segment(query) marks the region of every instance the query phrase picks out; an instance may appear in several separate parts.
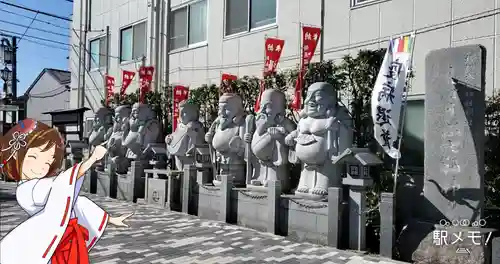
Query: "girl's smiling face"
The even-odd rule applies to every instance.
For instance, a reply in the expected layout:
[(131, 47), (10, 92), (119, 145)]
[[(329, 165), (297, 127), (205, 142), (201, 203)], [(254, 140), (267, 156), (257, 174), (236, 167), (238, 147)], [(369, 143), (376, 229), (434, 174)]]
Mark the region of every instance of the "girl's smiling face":
[(21, 179), (26, 180), (33, 179), (37, 179), (45, 177), (49, 172), (50, 168), (54, 161), (55, 157), (54, 158), (56, 149), (54, 145), (46, 150), (47, 144), (38, 147), (34, 147), (28, 149), (25, 155), (24, 161), (22, 165), (22, 174)]

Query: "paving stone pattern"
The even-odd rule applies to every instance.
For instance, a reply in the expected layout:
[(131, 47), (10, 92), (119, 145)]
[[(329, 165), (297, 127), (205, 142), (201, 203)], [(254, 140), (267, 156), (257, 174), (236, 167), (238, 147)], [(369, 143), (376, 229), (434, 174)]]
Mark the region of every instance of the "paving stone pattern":
[[(90, 253), (91, 263), (96, 264), (154, 263), (161, 264), (193, 264), (254, 263), (284, 263), (288, 264), (303, 263), (346, 264), (367, 264), (378, 263), (382, 264), (401, 263), (395, 261), (382, 259), (307, 243), (296, 243), (285, 238), (219, 222), (200, 219), (177, 212), (172, 212), (162, 209), (119, 201), (112, 199), (89, 195), (91, 199), (108, 211), (112, 215), (132, 212), (136, 213), (128, 220), (129, 228), (121, 228), (108, 226), (103, 237)], [(4, 236), (13, 228), (28, 217), (18, 205), (14, 197), (15, 185), (2, 182), (0, 186), (0, 237)]]

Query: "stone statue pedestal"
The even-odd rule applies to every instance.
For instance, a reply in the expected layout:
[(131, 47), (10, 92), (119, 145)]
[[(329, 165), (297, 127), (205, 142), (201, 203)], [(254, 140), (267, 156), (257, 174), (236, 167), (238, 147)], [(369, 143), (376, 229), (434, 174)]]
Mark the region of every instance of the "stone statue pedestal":
[(108, 164), (108, 169), (105, 171), (95, 171), (97, 177), (96, 184), (96, 194), (100, 196), (107, 197), (116, 198), (116, 192), (117, 188), (115, 168), (114, 168), (113, 164)]
[(84, 181), (82, 187), (82, 191), (83, 191), (87, 193), (95, 194), (96, 193), (97, 183), (97, 173), (95, 169), (93, 168), (92, 168), (86, 172), (84, 178), (85, 176)]
[(130, 171), (125, 174), (117, 174), (117, 200), (123, 200), (132, 202), (136, 202), (138, 198), (144, 198), (145, 183), (145, 179), (143, 176), (145, 167), (149, 164), (145, 161), (132, 161), (131, 164)]

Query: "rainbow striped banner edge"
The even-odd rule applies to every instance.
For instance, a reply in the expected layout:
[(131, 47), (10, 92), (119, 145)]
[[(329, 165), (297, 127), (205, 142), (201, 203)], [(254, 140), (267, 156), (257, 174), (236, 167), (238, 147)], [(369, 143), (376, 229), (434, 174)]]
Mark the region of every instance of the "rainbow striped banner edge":
[(393, 40), (394, 47), (394, 51), (397, 53), (403, 53), (401, 52), (407, 53), (411, 53), (413, 46), (415, 36), (412, 34), (408, 35), (402, 36)]

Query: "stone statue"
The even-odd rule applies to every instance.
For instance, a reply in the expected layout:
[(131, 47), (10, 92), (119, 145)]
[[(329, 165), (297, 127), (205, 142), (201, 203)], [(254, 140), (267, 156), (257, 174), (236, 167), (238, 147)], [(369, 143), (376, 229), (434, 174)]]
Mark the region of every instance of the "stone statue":
[(326, 196), (328, 187), (336, 187), (341, 186), (341, 180), (340, 167), (332, 163), (332, 159), (346, 148), (352, 146), (352, 132), (348, 123), (349, 121), (347, 109), (340, 107), (337, 103), (336, 92), (331, 84), (322, 82), (318, 82), (311, 85), (308, 89), (303, 108), (300, 114), (300, 118), (297, 129), (288, 135), (285, 139), (286, 143), (291, 146), (295, 146), (294, 154), (296, 159), (295, 162), (303, 162), (303, 167), (298, 186), (295, 193), (298, 195), (307, 194), (313, 198), (320, 198)]
[(160, 126), (155, 114), (148, 104), (136, 103), (132, 107), (132, 109), (129, 120), (129, 125), (130, 129), (124, 141), (124, 146), (127, 147), (127, 153), (126, 157), (133, 160), (139, 160), (143, 158), (143, 150), (151, 143), (156, 143), (160, 134)]
[(218, 165), (214, 185), (220, 185), (220, 180), (218, 175), (231, 175), (234, 177), (233, 182), (236, 185), (245, 185), (245, 137), (250, 142), (251, 135), (246, 132), (245, 119), (246, 115), (244, 109), (242, 99), (239, 95), (232, 93), (225, 93), (219, 99), (218, 108), (218, 116), (211, 126), (208, 132), (205, 136), (205, 139), (213, 149), (212, 154), (212, 161)]
[[(96, 112), (94, 116), (92, 131), (89, 137), (89, 145), (93, 147), (97, 146), (107, 141), (110, 137), (112, 132), (113, 118), (113, 112), (111, 108), (105, 107), (100, 107)], [(96, 163), (96, 169), (100, 170), (104, 170), (106, 158)]]
[(199, 105), (185, 101), (180, 103), (179, 107), (180, 121), (175, 131), (171, 134), (166, 136), (165, 141), (169, 155), (174, 155), (176, 168), (178, 170), (183, 170), (185, 164), (194, 164), (194, 153), (196, 145), (204, 144), (205, 142), (204, 137), (205, 135), (202, 123), (199, 120)]
[(129, 119), (131, 111), (130, 106), (126, 105), (121, 105), (115, 108), (113, 124), (112, 131), (107, 144), (108, 152), (110, 160), (114, 164), (115, 168), (118, 173), (126, 173), (128, 166), (128, 159), (125, 157), (127, 148), (123, 144), (124, 139), (126, 138), (129, 130)]
[(252, 152), (258, 161), (254, 163), (255, 177), (250, 184), (255, 185), (260, 185), (267, 186), (268, 180), (281, 180), (282, 191), (287, 191), (289, 187), (288, 159), (289, 149), (285, 142), (285, 137), (290, 133), (296, 129), (295, 124), (289, 119), (285, 117), (286, 112), (286, 99), (284, 93), (271, 89), (267, 89), (262, 94), (260, 104), (260, 110), (257, 114), (255, 124), (256, 129), (252, 137), (251, 148)]
[(101, 144), (108, 140), (111, 135), (112, 131), (113, 123), (113, 110), (107, 107), (100, 107), (96, 112), (94, 116), (92, 131), (89, 137), (89, 144), (92, 146), (96, 146)]

